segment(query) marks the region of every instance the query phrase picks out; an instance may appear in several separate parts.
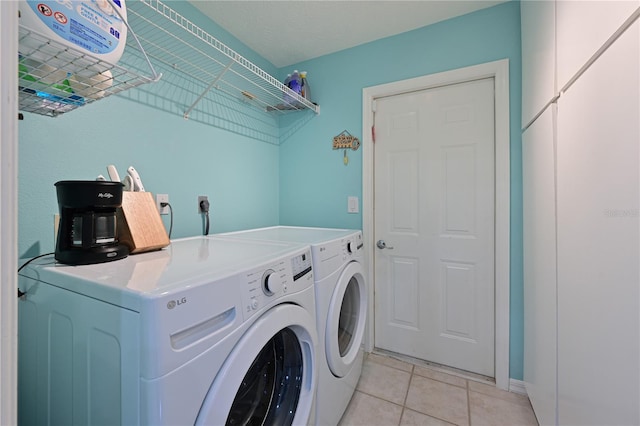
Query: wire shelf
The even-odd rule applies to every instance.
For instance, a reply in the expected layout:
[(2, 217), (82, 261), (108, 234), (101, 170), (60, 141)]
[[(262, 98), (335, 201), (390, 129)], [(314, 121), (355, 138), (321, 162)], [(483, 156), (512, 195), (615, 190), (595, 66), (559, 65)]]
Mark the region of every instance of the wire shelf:
[(213, 88), (232, 98), (265, 111), (283, 113), (291, 111), (310, 110), (317, 114), (320, 110), (319, 106), (297, 94), (257, 66), (175, 11), (159, 0), (141, 0), (127, 3), (128, 21), (134, 29), (150, 58), (183, 75), (189, 80), (199, 82), (203, 89), (198, 95), (193, 97), (183, 114), (186, 119)]
[[(103, 61), (81, 50), (62, 44), (40, 33), (19, 25), (19, 110), (54, 117), (55, 117), (109, 96), (141, 85), (159, 80), (161, 76), (156, 73), (150, 62), (146, 61), (151, 76), (143, 75), (144, 69), (135, 71)], [(129, 27), (130, 35), (127, 48), (138, 49), (142, 55), (147, 56)]]

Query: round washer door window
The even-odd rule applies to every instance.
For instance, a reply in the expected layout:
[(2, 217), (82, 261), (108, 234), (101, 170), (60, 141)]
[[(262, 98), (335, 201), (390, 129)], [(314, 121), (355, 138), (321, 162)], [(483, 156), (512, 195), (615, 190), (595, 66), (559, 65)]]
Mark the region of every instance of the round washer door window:
[(337, 377), (342, 377), (347, 374), (357, 357), (364, 334), (366, 316), (367, 298), (366, 287), (362, 265), (358, 262), (350, 262), (340, 276), (334, 290), (329, 308), (325, 338), (326, 354), (330, 370)]
[(303, 369), (303, 360), (302, 349), (294, 332), (289, 327), (281, 330), (265, 345), (256, 358), (243, 379), (237, 392), (226, 421), (226, 425), (253, 425), (260, 426), (264, 424), (291, 425), (296, 411), (302, 387)]
[(310, 314), (301, 307), (291, 304), (284, 304), (269, 310), (248, 329), (229, 355), (218, 373), (206, 397), (196, 420), (196, 425), (280, 425), (307, 424), (310, 420), (311, 410), (315, 394), (317, 376), (316, 361), (314, 349), (317, 344), (317, 338), (314, 320)]

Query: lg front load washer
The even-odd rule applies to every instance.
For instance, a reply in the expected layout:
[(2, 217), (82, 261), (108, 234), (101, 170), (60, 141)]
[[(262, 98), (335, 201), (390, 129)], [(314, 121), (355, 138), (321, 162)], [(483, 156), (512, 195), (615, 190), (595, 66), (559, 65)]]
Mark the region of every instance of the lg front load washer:
[(19, 305), (19, 424), (34, 424), (221, 425), (226, 424), (305, 425), (314, 423), (313, 408), (317, 378), (317, 337), (312, 262), (308, 245), (267, 242), (253, 242), (211, 237), (176, 239), (164, 250), (131, 256), (119, 261), (74, 267), (56, 263), (52, 256), (36, 260), (22, 270), (19, 283), (24, 295)]
[(227, 237), (245, 240), (290, 242), (311, 244), (311, 248), (315, 281), (318, 334), (320, 343), (319, 356), (319, 376), (316, 400), (316, 424), (323, 426), (336, 425), (341, 418), (354, 392), (362, 371), (363, 355), (362, 345), (365, 328), (367, 304), (367, 289), (363, 264), (363, 243), (361, 231), (338, 229), (277, 226), (223, 234)]

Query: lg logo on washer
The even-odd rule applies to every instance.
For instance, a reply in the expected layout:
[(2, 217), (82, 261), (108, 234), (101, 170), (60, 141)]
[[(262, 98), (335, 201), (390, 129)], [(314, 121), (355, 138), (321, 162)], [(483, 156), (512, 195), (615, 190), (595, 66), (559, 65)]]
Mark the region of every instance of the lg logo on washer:
[(175, 300), (172, 300), (167, 303), (167, 308), (169, 309), (173, 309), (180, 305), (187, 303), (187, 299), (188, 298), (184, 297), (183, 298)]

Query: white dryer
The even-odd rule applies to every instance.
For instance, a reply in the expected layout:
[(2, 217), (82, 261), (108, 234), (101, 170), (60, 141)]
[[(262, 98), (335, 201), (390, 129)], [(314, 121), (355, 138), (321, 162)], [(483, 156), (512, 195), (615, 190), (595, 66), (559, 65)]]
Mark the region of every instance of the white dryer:
[(318, 334), (320, 342), (319, 357), (319, 376), (316, 400), (316, 423), (321, 426), (336, 425), (341, 418), (352, 396), (362, 371), (363, 353), (362, 346), (365, 328), (367, 305), (367, 288), (363, 263), (363, 243), (361, 231), (340, 229), (278, 226), (223, 234), (227, 237), (257, 241), (272, 241), (306, 243), (311, 245), (315, 282)]
[(306, 425), (314, 422), (313, 407), (317, 377), (315, 304), (313, 269), (308, 245), (267, 242), (254, 242), (207, 237), (176, 240), (165, 250), (132, 256), (122, 260), (94, 265), (74, 266), (57, 264), (52, 256), (34, 261), (20, 272), (20, 287), (26, 294), (19, 303), (19, 424), (125, 424), (129, 425), (250, 424)]

